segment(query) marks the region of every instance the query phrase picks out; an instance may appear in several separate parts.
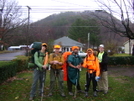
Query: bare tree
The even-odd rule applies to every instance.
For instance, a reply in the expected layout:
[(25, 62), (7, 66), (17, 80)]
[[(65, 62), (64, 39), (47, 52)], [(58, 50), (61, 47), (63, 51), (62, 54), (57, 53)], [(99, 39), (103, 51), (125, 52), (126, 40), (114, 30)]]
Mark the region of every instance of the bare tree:
[(11, 33), (12, 31), (21, 25), (25, 23), (26, 19), (22, 19), (20, 18), (22, 14), (21, 11), (21, 6), (18, 6), (18, 3), (16, 1), (12, 0), (0, 0), (0, 38), (2, 42), (6, 43), (8, 38), (9, 40), (13, 35), (13, 33)]
[[(134, 39), (134, 32), (133, 25), (134, 25), (132, 21), (133, 21), (134, 17), (133, 18), (134, 12), (134, 1), (132, 0), (95, 0), (100, 6), (101, 8), (102, 9), (97, 11), (99, 12), (94, 15), (99, 19), (99, 20), (101, 24), (109, 29), (114, 32), (118, 34), (123, 37), (127, 37), (130, 41), (130, 39)], [(105, 12), (106, 13), (110, 15), (109, 16), (105, 16), (104, 18)], [(104, 15), (102, 15), (102, 11), (104, 14)], [(100, 12), (100, 10), (101, 11), (101, 15)]]
[[(132, 17), (134, 13), (134, 5), (133, 7), (134, 3), (133, 0), (107, 0), (107, 2), (108, 3), (104, 2), (104, 0), (96, 0), (97, 2), (98, 3), (99, 3), (101, 8), (104, 14), (105, 13), (109, 14), (109, 16), (105, 17), (101, 17), (105, 15), (100, 15), (99, 13), (99, 9), (98, 12), (98, 16), (96, 13), (96, 16), (100, 21), (102, 25), (110, 29), (120, 35), (124, 37), (128, 37), (130, 39), (134, 39), (134, 32), (132, 28), (133, 23), (131, 22), (133, 19), (133, 17)], [(118, 17), (120, 20), (120, 21), (117, 19)], [(113, 16), (115, 15), (116, 17)], [(107, 9), (107, 13), (106, 11)]]

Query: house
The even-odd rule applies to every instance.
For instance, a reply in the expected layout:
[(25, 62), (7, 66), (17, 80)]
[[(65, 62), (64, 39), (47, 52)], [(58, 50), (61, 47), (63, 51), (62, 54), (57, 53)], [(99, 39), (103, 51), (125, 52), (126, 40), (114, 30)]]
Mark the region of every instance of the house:
[(129, 54), (129, 45), (130, 47), (130, 52), (132, 55), (132, 49), (134, 44), (134, 40), (130, 40), (130, 46), (129, 44), (129, 40), (125, 42), (124, 45), (124, 50), (126, 54)]
[(73, 46), (77, 46), (81, 48), (80, 49), (81, 52), (84, 45), (83, 44), (72, 39), (66, 36), (65, 36), (63, 37), (62, 37), (58, 39), (57, 38), (54, 42), (54, 46), (55, 45), (57, 44), (62, 46), (62, 50), (63, 52), (70, 51), (71, 51), (71, 47)]

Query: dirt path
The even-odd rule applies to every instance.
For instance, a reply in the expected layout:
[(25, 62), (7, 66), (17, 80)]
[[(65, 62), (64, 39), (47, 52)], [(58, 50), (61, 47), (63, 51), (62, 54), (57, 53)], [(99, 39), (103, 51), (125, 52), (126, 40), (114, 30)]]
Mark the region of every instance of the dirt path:
[(134, 77), (134, 67), (117, 67), (113, 66), (115, 67), (109, 67), (108, 70), (109, 75), (123, 76), (125, 76)]

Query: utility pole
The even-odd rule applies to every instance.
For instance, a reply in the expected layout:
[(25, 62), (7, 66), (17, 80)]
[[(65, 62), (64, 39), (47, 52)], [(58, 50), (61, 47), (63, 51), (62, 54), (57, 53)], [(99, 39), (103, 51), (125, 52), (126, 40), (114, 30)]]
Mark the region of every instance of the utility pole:
[(88, 47), (86, 48), (89, 48), (90, 37), (90, 33), (88, 33)]
[(3, 19), (2, 21), (3, 18), (2, 17), (3, 10), (4, 9), (0, 8), (0, 28), (4, 27), (3, 26), (3, 21), (2, 23)]
[(28, 53), (29, 47), (28, 48), (29, 43), (29, 33), (30, 25), (29, 27), (30, 23), (30, 12), (31, 8), (29, 6), (25, 6), (28, 8), (28, 18), (27, 31), (27, 47), (26, 52), (28, 57), (29, 55), (29, 51)]
[[(3, 8), (0, 8), (0, 42), (2, 39), (3, 27), (3, 18), (2, 14), (3, 12)], [(0, 44), (0, 50), (4, 50), (1, 48), (2, 44)]]

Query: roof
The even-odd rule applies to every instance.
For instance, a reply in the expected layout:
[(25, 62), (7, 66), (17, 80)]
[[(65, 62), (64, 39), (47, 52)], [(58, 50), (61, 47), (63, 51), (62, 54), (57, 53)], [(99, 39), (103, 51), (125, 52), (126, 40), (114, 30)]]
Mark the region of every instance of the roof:
[(22, 47), (18, 46), (10, 46), (9, 48), (15, 49), (13, 48), (17, 49), (20, 49)]
[(75, 46), (83, 47), (83, 44), (72, 39), (68, 37), (64, 36), (65, 37), (62, 37), (54, 41), (54, 45), (58, 44), (64, 47), (68, 47)]
[[(11, 46), (8, 48), (15, 49), (19, 49), (23, 47), (27, 47), (27, 45), (21, 45), (17, 46)], [(29, 45), (28, 46), (29, 48)]]
[[(125, 45), (129, 43), (129, 40), (127, 40), (127, 41), (122, 44)], [(134, 43), (134, 40), (132, 39), (130, 39), (130, 43)]]

